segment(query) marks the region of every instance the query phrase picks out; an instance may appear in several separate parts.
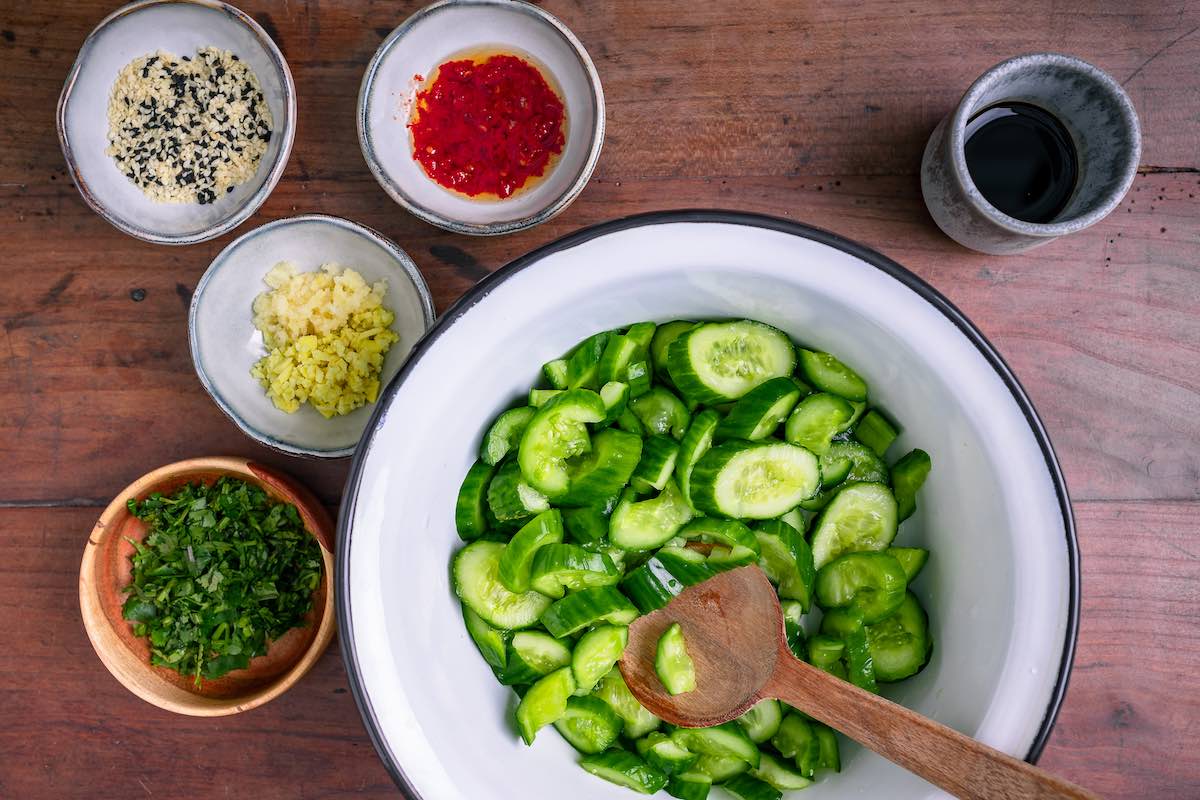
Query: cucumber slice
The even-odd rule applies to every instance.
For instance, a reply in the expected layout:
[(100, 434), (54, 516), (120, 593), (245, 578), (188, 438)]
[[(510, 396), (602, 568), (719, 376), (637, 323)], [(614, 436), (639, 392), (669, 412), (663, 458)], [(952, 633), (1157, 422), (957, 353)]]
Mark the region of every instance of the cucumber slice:
[(811, 785), (812, 781), (780, 760), (767, 753), (763, 753), (759, 768), (748, 773), (753, 777), (768, 784), (776, 790), (787, 791), (803, 789)]
[(599, 369), (600, 361), (611, 335), (609, 332), (601, 332), (588, 337), (573, 350), (568, 358), (567, 377), (567, 389), (585, 388), (594, 390), (599, 387)]
[(688, 771), (698, 759), (697, 755), (689, 752), (668, 736), (659, 732), (653, 732), (644, 737), (637, 740), (635, 744), (638, 753), (652, 766), (669, 775), (679, 774)]
[(496, 671), (503, 671), (507, 662), (507, 643), (508, 633), (492, 627), (463, 603), (462, 611), (466, 628), (470, 637), (488, 664)]
[(802, 621), (804, 609), (799, 601), (781, 601), (781, 607), (785, 630), (785, 639), (789, 649), (796, 658), (802, 660), (807, 660), (806, 636)]
[(796, 445), (773, 442), (729, 442), (712, 448), (695, 464), (691, 479), (692, 500), (697, 509), (707, 514), (736, 518), (769, 519), (781, 515), (818, 491), (820, 484), (820, 471), (817, 458), (809, 451)]
[(552, 388), (561, 390), (567, 388), (568, 364), (567, 358), (553, 360), (545, 364), (542, 369), (543, 375)]
[[(754, 768), (760, 764), (760, 753), (756, 745), (737, 723), (728, 722), (716, 726), (704, 728), (677, 728), (671, 732), (671, 737), (690, 752), (718, 757), (739, 759)], [(714, 775), (714, 780), (722, 780)]]
[(498, 416), (486, 434), (481, 447), (480, 458), (485, 464), (497, 465), (511, 452), (515, 452), (525, 428), (536, 412), (534, 408), (527, 406), (507, 410)]
[(745, 320), (734, 322), (703, 324), (681, 335), (667, 349), (668, 370), (675, 386), (693, 402), (711, 404), (737, 400), (759, 385), (772, 378), (791, 375), (796, 363), (795, 349), (789, 338), (779, 330), (758, 322)]
[(854, 415), (854, 410), (850, 403), (838, 396), (826, 393), (817, 393), (804, 398), (787, 420), (785, 428), (785, 440), (803, 446), (818, 455), (824, 455), (828, 450), (833, 438)]
[(500, 674), (501, 683), (507, 685), (532, 684), (544, 676), (571, 663), (572, 652), (562, 643), (545, 633), (536, 631), (521, 631), (514, 634), (507, 653), (507, 666)]
[(668, 390), (661, 387), (653, 387), (646, 393), (630, 401), (629, 408), (651, 434), (662, 435), (670, 435), (677, 440), (682, 439), (690, 421), (690, 413), (682, 401)]
[(926, 564), (929, 556), (929, 551), (921, 548), (911, 548), (891, 547), (886, 551), (898, 561), (903, 569), (906, 577), (907, 583), (911, 584)]
[(603, 586), (583, 589), (554, 602), (541, 614), (541, 622), (555, 638), (563, 638), (602, 621), (617, 625), (627, 625), (638, 616), (638, 610), (613, 586)]
[(887, 552), (856, 552), (843, 555), (824, 565), (817, 574), (815, 588), (818, 601), (823, 609), (851, 607), (862, 613), (864, 623), (871, 624), (881, 621), (896, 611), (904, 600), (907, 582), (905, 571), (898, 560)]
[(777, 733), (771, 740), (772, 746), (785, 758), (794, 760), (802, 777), (811, 779), (820, 755), (819, 743), (811, 723), (796, 712), (786, 714)]
[(618, 668), (614, 667), (601, 681), (593, 694), (606, 702), (624, 722), (624, 735), (632, 739), (637, 739), (657, 729), (661, 723), (659, 719), (641, 705), (629, 690)]
[(720, 519), (709, 517), (701, 517), (690, 522), (679, 531), (679, 535), (686, 539), (697, 539), (706, 543), (716, 543), (730, 548), (743, 547), (753, 551), (756, 556), (760, 551), (760, 544), (754, 533), (746, 525), (734, 519)]
[(712, 778), (705, 774), (694, 769), (677, 775), (670, 776), (666, 789), (668, 794), (680, 800), (707, 800), (712, 784)]
[(567, 508), (562, 510), (563, 521), (567, 538), (573, 542), (582, 545), (589, 545), (604, 541), (608, 534), (608, 517), (602, 506), (595, 505), (576, 508)]
[(744, 729), (751, 740), (757, 744), (765, 742), (775, 735), (778, 730), (783, 716), (781, 705), (777, 700), (765, 698), (736, 720), (738, 724)]
[(758, 559), (758, 553), (746, 547), (740, 546), (735, 546), (731, 548), (720, 546), (716, 546), (710, 553), (707, 560), (709, 567), (718, 572), (756, 563)]
[(679, 454), (676, 461), (676, 477), (681, 492), (688, 503), (693, 505), (690, 492), (691, 475), (697, 461), (711, 448), (716, 429), (722, 418), (717, 411), (709, 409), (702, 412), (694, 417), (681, 441)]
[(686, 587), (702, 582), (716, 574), (707, 564), (703, 555), (695, 551), (679, 548), (663, 548), (645, 563), (630, 571), (621, 583), (621, 589), (644, 614), (665, 606)]
[(644, 494), (662, 490), (673, 473), (680, 448), (678, 443), (669, 437), (656, 435), (649, 438), (642, 445), (641, 456), (630, 482), (635, 491)]
[(602, 552), (590, 551), (573, 544), (552, 543), (540, 547), (534, 556), (530, 573), (530, 587), (552, 598), (562, 598), (566, 589), (575, 590), (592, 587), (615, 585), (622, 574), (609, 557)]
[(801, 509), (797, 508), (789, 511), (779, 517), (779, 520), (789, 525), (795, 530), (803, 535), (807, 530), (807, 521), (806, 516)]
[(806, 380), (820, 391), (831, 393), (851, 401), (865, 401), (868, 393), (867, 384), (856, 372), (829, 353), (801, 349), (799, 359), (801, 369)]
[(694, 664), (687, 651), (683, 633), (679, 623), (672, 623), (659, 638), (656, 651), (655, 670), (664, 687), (672, 696), (694, 691), (696, 687), (696, 676)]
[(735, 403), (716, 429), (714, 439), (719, 442), (733, 439), (760, 440), (772, 435), (787, 418), (800, 398), (800, 388), (790, 376), (769, 379), (751, 390)]
[(579, 763), (589, 773), (615, 784), (643, 794), (653, 794), (666, 786), (668, 777), (660, 771), (652, 767), (636, 755), (625, 750), (613, 748), (599, 754), (585, 756)]
[(518, 461), (522, 474), (531, 486), (549, 497), (556, 497), (566, 493), (571, 477), (566, 464), (567, 459), (588, 452), (592, 447), (585, 424), (601, 422), (605, 416), (604, 405), (599, 395), (588, 390), (576, 389), (557, 395), (537, 411), (524, 431), (518, 451)]
[(916, 508), (916, 495), (926, 479), (931, 469), (931, 459), (924, 450), (915, 449), (898, 460), (891, 470), (891, 480), (895, 490), (898, 507), (899, 520), (903, 521), (912, 515)]
[(808, 640), (809, 661), (812, 665), (845, 679), (846, 673), (842, 660), (845, 650), (845, 645), (839, 638), (823, 635), (818, 635)]
[(622, 430), (641, 437), (645, 437), (646, 433), (645, 428), (637, 417), (628, 408), (619, 415), (615, 423), (616, 427)]
[(840, 756), (837, 736), (834, 730), (821, 723), (812, 723), (819, 743), (819, 757), (817, 769), (829, 769), (840, 773)]
[(627, 491), (619, 502), (610, 519), (609, 537), (612, 544), (625, 550), (642, 551), (661, 546), (671, 539), (693, 515), (692, 509), (683, 499), (673, 481), (668, 480), (662, 492), (655, 498), (634, 502), (632, 493)]
[(624, 335), (635, 342), (639, 347), (643, 353), (648, 353), (650, 347), (657, 329), (657, 324), (652, 322), (640, 322), (630, 325), (627, 329)]
[(539, 549), (548, 544), (562, 542), (563, 532), (561, 513), (556, 509), (551, 509), (542, 513), (524, 525), (513, 537), (505, 548), (499, 560), (498, 569), (499, 580), (508, 591), (519, 593), (530, 591), (531, 586), (531, 571), (535, 555)]
[(890, 618), (866, 627), (868, 646), (877, 680), (884, 682), (898, 681), (918, 673), (928, 662), (932, 649), (932, 640), (929, 634), (927, 616), (914, 594), (908, 592), (896, 612)]
[(499, 577), (499, 565), (507, 544), (481, 540), (470, 543), (457, 553), (452, 564), (452, 574), (454, 589), (460, 600), (487, 623), (499, 629), (516, 630), (534, 625), (551, 604), (550, 599), (536, 592), (513, 593), (502, 584)]
[(567, 460), (568, 490), (554, 501), (559, 504), (571, 506), (591, 506), (618, 495), (632, 476), (641, 458), (644, 443), (638, 436), (624, 431), (609, 428), (592, 435), (590, 451)]
[(708, 776), (711, 781), (719, 783), (728, 780), (737, 775), (747, 772), (750, 768), (750, 764), (742, 759), (708, 755), (701, 755), (693, 769), (694, 771)]
[(844, 483), (849, 475), (854, 464), (850, 458), (837, 459), (831, 463), (827, 461), (822, 463), (822, 489), (830, 489)]
[(543, 406), (554, 398), (564, 393), (564, 390), (558, 389), (535, 389), (530, 390), (528, 398), (528, 405), (536, 409)]
[(598, 367), (598, 378), (601, 383), (611, 381), (619, 381), (626, 382), (628, 378), (628, 370), (630, 363), (636, 359), (641, 349), (635, 341), (625, 335), (613, 335), (609, 337)]
[(896, 500), (885, 485), (874, 483), (851, 483), (840, 488), (815, 523), (812, 538), (812, 549), (815, 567), (819, 569), (842, 554), (849, 552), (875, 551), (885, 549), (895, 537), (898, 525)]
[(628, 639), (628, 628), (624, 626), (601, 625), (583, 635), (576, 644), (571, 659), (571, 665), (577, 685), (576, 694), (590, 694), (601, 679), (610, 672), (623, 653)]
[(613, 424), (626, 409), (630, 395), (630, 389), (628, 383), (611, 381), (604, 384), (599, 391), (600, 396), (605, 408), (605, 418), (600, 425), (605, 426)]
[(854, 429), (855, 438), (870, 449), (877, 455), (882, 458), (895, 440), (899, 434), (895, 426), (877, 410), (873, 409), (865, 414)]
[(841, 462), (850, 461), (850, 467), (843, 480), (850, 482), (870, 482), (887, 483), (889, 479), (889, 472), (884, 462), (872, 451), (863, 445), (853, 441), (834, 441), (820, 458), (823, 472), (827, 469), (832, 473), (842, 469)]
[(678, 320), (659, 325), (653, 336), (650, 347), (650, 353), (654, 375), (670, 384), (670, 378), (667, 361), (667, 354), (669, 346), (682, 334), (696, 327), (698, 322)]
[(647, 361), (643, 360), (631, 362), (627, 371), (627, 379), (631, 390), (630, 397), (639, 397), (650, 390), (652, 383), (651, 369)]
[(860, 688), (872, 692), (878, 692), (873, 659), (869, 646), (862, 613), (858, 608), (848, 607), (830, 609), (825, 612), (821, 624), (822, 633), (839, 637), (845, 645), (844, 660), (849, 681)]
[(488, 528), (485, 510), (487, 489), (495, 473), (495, 468), (480, 459), (474, 463), (465, 476), (457, 497), (455, 511), (456, 529), (461, 539), (469, 541), (484, 534)]
[(585, 754), (594, 754), (602, 752), (615, 743), (621, 731), (623, 722), (608, 705), (598, 698), (589, 696), (573, 696), (568, 699), (565, 714), (554, 723), (560, 734), (578, 751)]
[(767, 783), (749, 774), (739, 774), (722, 784), (722, 788), (728, 793), (739, 800), (781, 800), (782, 793)]
[(568, 702), (575, 688), (574, 680), (570, 668), (563, 667), (539, 679), (522, 698), (516, 710), (516, 716), (519, 732), (526, 745), (532, 744), (539, 729), (558, 720), (565, 715)]
[(488, 486), (487, 493), (488, 508), (498, 522), (511, 522), (524, 519), (549, 509), (549, 499), (527, 483), (516, 461), (508, 461), (500, 467)]
[(813, 585), (816, 575), (811, 550), (801, 534), (789, 525), (778, 520), (768, 520), (756, 525), (754, 534), (760, 547), (759, 565), (776, 585), (780, 598), (800, 601), (803, 611), (808, 611), (811, 606)]

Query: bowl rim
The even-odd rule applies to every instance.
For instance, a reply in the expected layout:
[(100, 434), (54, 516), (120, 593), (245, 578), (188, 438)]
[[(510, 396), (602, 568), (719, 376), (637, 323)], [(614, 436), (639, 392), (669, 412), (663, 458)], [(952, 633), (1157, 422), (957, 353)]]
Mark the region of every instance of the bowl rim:
[[(261, 706), (286, 692), (307, 674), (325, 652), (336, 629), (334, 548), (330, 538), (334, 533), (334, 527), (322, 503), (302, 485), (285, 473), (247, 458), (231, 456), (216, 456), (186, 459), (161, 466), (139, 477), (118, 493), (103, 511), (89, 534), (79, 568), (78, 595), (83, 626), (94, 651), (111, 675), (126, 689), (141, 699), (164, 710), (189, 716), (210, 717), (233, 715)], [(312, 516), (316, 530), (309, 530), (319, 545), (326, 574), (325, 606), (312, 640), (293, 665), (271, 682), (244, 695), (226, 698), (209, 698), (203, 703), (190, 704), (177, 702), (155, 694), (125, 677), (116, 657), (111, 655), (93, 620), (103, 615), (95, 598), (96, 591), (90, 576), (94, 572), (99, 542), (116, 516), (123, 512), (129, 498), (141, 494), (165, 480), (200, 469), (237, 477), (261, 487), (302, 508), (302, 516)], [(145, 669), (154, 670), (149, 664), (142, 663)]]
[(363, 686), (350, 611), (350, 548), (352, 536), (351, 522), (357, 503), (368, 445), (380, 428), (389, 405), (410, 371), (440, 335), (499, 284), (546, 257), (611, 233), (647, 226), (678, 223), (712, 223), (746, 226), (799, 236), (842, 251), (861, 260), (901, 282), (943, 314), (978, 349), (1010, 391), (1041, 449), (1063, 519), (1067, 552), (1069, 585), (1065, 638), (1055, 683), (1046, 711), (1024, 760), (1036, 764), (1052, 730), (1067, 691), (1078, 634), (1080, 607), (1080, 557), (1075, 522), (1066, 483), (1052, 443), (1026, 391), (1000, 354), (982, 333), (957, 307), (926, 281), (883, 254), (843, 236), (799, 222), (756, 213), (713, 209), (681, 209), (632, 215), (580, 229), (533, 250), (484, 277), (451, 306), (415, 346), (405, 364), (382, 392), (352, 463), (345, 487), (337, 524), (336, 595), (340, 648), (351, 691), (376, 751), (395, 784), (412, 800), (422, 798), (383, 740), (376, 714)]
[[(599, 158), (605, 138), (605, 103), (602, 85), (593, 61), (582, 43), (564, 23), (548, 12), (522, 0), (441, 0), (416, 11), (391, 32), (379, 46), (368, 65), (361, 82), (357, 101), (356, 122), (360, 149), (372, 174), (380, 185), (393, 200), (419, 219), (446, 230), (467, 235), (490, 236), (512, 233), (536, 226), (556, 216), (573, 202), (590, 180)], [(539, 210), (519, 219), (480, 224), (464, 222), (431, 211), (409, 196), (382, 166), (376, 154), (367, 118), (369, 101), (382, 62), (394, 46), (421, 20), (445, 9), (466, 6), (493, 6), (524, 13), (550, 26), (566, 41), (584, 69), (591, 91), (595, 114), (588, 155), (578, 176), (565, 191)]]
[[(255, 20), (237, 8), (219, 0), (135, 0), (110, 13), (89, 33), (80, 49), (64, 83), (56, 108), (56, 123), (58, 139), (67, 165), (67, 171), (85, 203), (98, 215), (122, 232), (147, 242), (177, 246), (194, 244), (215, 238), (241, 225), (261, 207), (277, 185), (287, 166), (295, 139), (297, 111), (296, 87), (288, 64), (275, 42)], [(161, 5), (194, 5), (222, 12), (251, 31), (266, 51), (274, 66), (283, 79), (284, 123), (276, 132), (281, 133), (283, 141), (263, 184), (227, 217), (198, 232), (179, 234), (162, 234), (120, 219), (93, 193), (84, 178), (75, 157), (66, 125), (66, 109), (90, 51), (107, 27), (118, 20), (148, 8)]]
[[(196, 320), (200, 302), (208, 283), (236, 248), (253, 238), (275, 229), (296, 224), (318, 223), (333, 224), (371, 240), (388, 251), (412, 282), (421, 305), (424, 331), (428, 332), (436, 318), (432, 296), (421, 272), (410, 256), (392, 240), (370, 227), (341, 217), (322, 214), (304, 214), (274, 220), (246, 232), (231, 242), (213, 259), (193, 291), (188, 313), (188, 344), (193, 367), (204, 389), (217, 406), (244, 434), (270, 449), (289, 455), (316, 458), (342, 458), (352, 455), (361, 441), (347, 447), (325, 449), (308, 447), (274, 437), (254, 427), (218, 393), (200, 359)], [(375, 420), (374, 415), (366, 421), (365, 431), (373, 425)]]

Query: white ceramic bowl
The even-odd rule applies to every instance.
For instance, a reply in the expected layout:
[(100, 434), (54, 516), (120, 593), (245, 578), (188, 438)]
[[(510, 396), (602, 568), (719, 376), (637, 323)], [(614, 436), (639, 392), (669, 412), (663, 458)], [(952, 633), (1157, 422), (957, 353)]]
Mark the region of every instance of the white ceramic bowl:
[[(103, 20), (85, 40), (61, 93), (57, 111), (58, 134), (71, 176), (86, 203), (111, 224), (128, 234), (153, 243), (185, 245), (212, 239), (234, 229), (258, 209), (270, 194), (284, 171), (294, 138), (296, 110), (295, 88), (289, 68), (274, 42), (252, 18), (228, 4), (206, 0), (141, 0), (122, 7)], [(161, 49), (183, 57), (209, 45), (232, 51), (248, 64), (258, 78), (274, 122), (272, 137), (253, 178), (208, 205), (160, 203), (152, 200), (122, 174), (111, 157), (104, 153), (108, 145), (107, 108), (112, 86), (120, 70), (132, 60)]]
[[(582, 231), (525, 256), (485, 279), (439, 320), (389, 387), (356, 457), (339, 520), (337, 595), (341, 645), (351, 685), (377, 749), (396, 781), (415, 799), (628, 800), (629, 792), (583, 773), (571, 746), (551, 732), (527, 749), (511, 727), (512, 692), (498, 685), (463, 628), (446, 565), (460, 544), (453, 520), (456, 493), (490, 419), (523, 396), (544, 363), (595, 331), (647, 319), (750, 317), (780, 327), (798, 340), (841, 356), (869, 380), (873, 398), (905, 425), (894, 453), (920, 445), (935, 464), (914, 516), (903, 525), (897, 543), (929, 547), (933, 555), (913, 588), (931, 613), (933, 660), (916, 678), (883, 689), (891, 698), (1018, 757), (1036, 758), (1050, 730), (1067, 681), (1078, 623), (1078, 558), (1069, 502), (1049, 441), (1019, 383), (984, 337), (936, 291), (889, 259), (831, 234), (773, 218), (722, 212), (676, 212), (637, 217)], [(933, 787), (857, 746), (846, 746), (842, 770), (802, 793), (804, 798), (883, 797), (895, 800), (941, 796)]]
[[(364, 74), (358, 101), (358, 132), (363, 154), (374, 176), (391, 197), (417, 217), (448, 230), (471, 235), (493, 235), (515, 232), (547, 221), (567, 207), (585, 186), (598, 160), (604, 138), (605, 114), (603, 93), (597, 71), (580, 41), (556, 18), (536, 6), (511, 0), (444, 0), (417, 11), (389, 35), (380, 46)], [(566, 144), (560, 158), (540, 182), (503, 200), (472, 200), (442, 187), (430, 178), (414, 158), (408, 125), (416, 92), (421, 86), (414, 76), (429, 77), (440, 64), (461, 53), (482, 48), (507, 50), (533, 57), (560, 88), (566, 108)]]
[(411, 258), (393, 242), (365, 226), (332, 216), (308, 215), (278, 220), (254, 229), (230, 243), (213, 261), (194, 290), (189, 315), (189, 343), (194, 366), (203, 386), (224, 413), (246, 434), (270, 447), (290, 454), (323, 457), (344, 457), (352, 454), (375, 408), (370, 404), (345, 415), (325, 419), (307, 403), (291, 415), (276, 408), (250, 372), (252, 365), (266, 353), (261, 334), (252, 323), (253, 298), (268, 288), (262, 278), (279, 261), (291, 261), (302, 271), (312, 271), (331, 261), (358, 271), (368, 283), (387, 280), (384, 304), (396, 314), (392, 328), (400, 338), (386, 354), (381, 376), (383, 386), (400, 370), (410, 351), (434, 320), (433, 304), (425, 282)]

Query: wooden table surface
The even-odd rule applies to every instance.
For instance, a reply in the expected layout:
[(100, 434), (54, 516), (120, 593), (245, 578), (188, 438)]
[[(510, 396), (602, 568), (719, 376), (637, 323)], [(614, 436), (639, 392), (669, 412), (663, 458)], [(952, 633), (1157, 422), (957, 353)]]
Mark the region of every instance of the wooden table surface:
[[(492, 240), (451, 235), (419, 222), (394, 205), (370, 176), (356, 142), (353, 111), (363, 68), (383, 37), (418, 5), (412, 2), (308, 0), (242, 2), (286, 53), (299, 91), (299, 135), (285, 176), (265, 206), (233, 235), (177, 249), (142, 243), (111, 228), (84, 205), (67, 176), (54, 131), (54, 104), (78, 47), (112, 2), (0, 0), (0, 364), (0, 529), (7, 545), (0, 563), (0, 798), (181, 797), (315, 798), (395, 795), (362, 727), (336, 646), (292, 692), (264, 708), (233, 718), (197, 721), (159, 711), (128, 694), (99, 664), (80, 625), (76, 584), (81, 549), (100, 509), (126, 484), (153, 467), (185, 457), (223, 453), (253, 456), (302, 476), (331, 506), (338, 501), (348, 465), (288, 459), (254, 446), (211, 403), (192, 372), (186, 341), (186, 311), (192, 289), (210, 261), (234, 237), (271, 219), (320, 211), (362, 221), (396, 240), (420, 264), (441, 311), (484, 274), (531, 248), (587, 224), (642, 211), (680, 207), (719, 207), (767, 212), (825, 227), (879, 249), (932, 283), (979, 325), (1024, 381), (1056, 445), (1073, 497), (1082, 554), (1082, 621), (1071, 689), (1041, 764), (1108, 797), (1200, 797), (1200, 200), (1200, 5), (1183, 1), (1023, 0), (956, 11), (948, 4), (877, 0), (855, 3), (548, 0), (544, 5), (575, 30), (594, 58), (606, 90), (608, 135), (596, 175), (572, 207), (542, 228)], [(977, 74), (1009, 55), (1043, 49), (1075, 54), (1106, 68), (1127, 88), (1141, 117), (1145, 142), (1140, 175), (1117, 212), (1092, 229), (1025, 255), (1001, 258), (967, 252), (940, 234), (922, 206), (917, 175), (924, 140)]]

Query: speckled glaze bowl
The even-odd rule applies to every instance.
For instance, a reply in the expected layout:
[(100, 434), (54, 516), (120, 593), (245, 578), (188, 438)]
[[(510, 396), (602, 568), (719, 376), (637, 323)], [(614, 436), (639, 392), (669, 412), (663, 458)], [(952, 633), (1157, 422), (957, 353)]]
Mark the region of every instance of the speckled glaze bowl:
[[(966, 247), (993, 255), (1019, 253), (1096, 224), (1118, 206), (1136, 176), (1141, 150), (1140, 125), (1132, 103), (1120, 84), (1100, 68), (1074, 57), (1052, 53), (1034, 53), (1009, 59), (988, 70), (969, 88), (954, 111), (937, 126), (926, 145), (921, 170), (922, 193), (931, 215), (943, 232)], [(1078, 180), (1073, 194), (1056, 219), (1044, 224), (1027, 222), (1008, 215), (988, 203), (972, 180), (965, 159), (965, 128), (975, 114), (1001, 101), (1019, 101), (1043, 108), (1059, 119), (1072, 137), (1078, 157)]]
[[(263, 29), (246, 14), (228, 4), (211, 0), (141, 0), (125, 5), (104, 19), (87, 37), (66, 80), (57, 109), (58, 134), (71, 177), (88, 206), (113, 225), (131, 236), (158, 244), (185, 245), (213, 239), (239, 226), (263, 204), (281, 177), (291, 151), (295, 133), (296, 93), (291, 73), (279, 49)], [(151, 200), (119, 170), (114, 160), (104, 152), (108, 145), (108, 103), (113, 83), (128, 62), (160, 49), (185, 57), (208, 45), (231, 51), (248, 64), (258, 79), (273, 119), (272, 137), (253, 177), (209, 205), (162, 203)]]
[[(510, 233), (538, 225), (563, 211), (585, 187), (599, 158), (605, 131), (605, 104), (598, 73), (582, 44), (561, 21), (536, 6), (512, 0), (441, 0), (414, 13), (385, 39), (367, 67), (358, 98), (357, 125), (363, 155), (377, 181), (395, 201), (420, 219), (448, 230), (469, 235), (494, 235)], [(508, 51), (530, 58), (558, 90), (566, 107), (566, 143), (561, 155), (543, 178), (505, 200), (478, 200), (448, 190), (429, 178), (413, 155), (411, 135), (407, 127), (416, 93), (422, 87), (416, 76), (428, 78), (440, 64), (462, 54), (482, 50)]]

